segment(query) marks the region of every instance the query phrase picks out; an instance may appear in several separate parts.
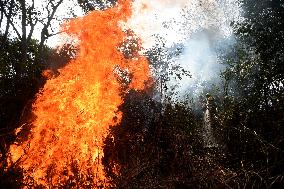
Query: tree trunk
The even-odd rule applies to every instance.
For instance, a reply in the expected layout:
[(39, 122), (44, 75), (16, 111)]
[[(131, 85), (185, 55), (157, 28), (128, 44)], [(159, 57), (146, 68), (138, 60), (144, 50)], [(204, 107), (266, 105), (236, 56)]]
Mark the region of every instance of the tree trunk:
[(22, 71), (23, 71), (22, 69), (25, 65), (27, 62), (27, 55), (28, 49), (26, 29), (27, 13), (25, 0), (20, 0), (22, 16), (21, 25), (22, 25), (22, 29), (21, 46), (21, 58), (20, 65), (17, 65), (16, 72), (16, 73), (18, 77), (21, 76)]
[[(4, 34), (1, 36), (1, 40), (0, 49), (3, 49), (8, 38), (9, 30), (10, 26), (10, 22), (7, 20), (10, 20), (12, 16), (14, 4), (14, 0), (11, 0), (10, 5), (8, 9), (8, 12), (6, 25)], [(1, 28), (3, 19), (4, 17), (5, 6), (9, 6), (7, 5), (3, 4), (8, 2), (0, 2), (1, 10), (0, 29)]]

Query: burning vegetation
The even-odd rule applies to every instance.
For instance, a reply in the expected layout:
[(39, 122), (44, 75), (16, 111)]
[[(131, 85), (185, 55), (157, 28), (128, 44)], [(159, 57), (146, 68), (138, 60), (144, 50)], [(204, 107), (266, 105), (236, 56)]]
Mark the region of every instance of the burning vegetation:
[[(51, 183), (59, 186), (74, 174), (71, 170), (70, 165), (75, 164), (80, 170), (83, 175), (87, 175), (96, 182), (100, 182), (105, 180), (101, 159), (103, 152), (102, 146), (104, 137), (108, 135), (108, 126), (120, 122), (122, 114), (117, 107), (123, 103), (122, 94), (123, 92), (121, 83), (118, 77), (127, 77), (129, 81), (123, 90), (143, 90), (149, 77), (149, 66), (146, 58), (137, 54), (130, 58), (126, 58), (122, 51), (119, 51), (119, 46), (124, 43), (127, 37), (127, 32), (122, 30), (120, 26), (120, 22), (126, 21), (131, 14), (131, 6), (130, 1), (120, 1), (118, 5), (110, 9), (103, 11), (94, 11), (81, 18), (73, 19), (64, 25), (64, 29), (66, 33), (79, 39), (78, 50), (76, 58), (68, 63), (65, 67), (59, 70), (59, 75), (48, 80), (41, 91), (37, 94), (36, 99), (33, 105), (33, 113), (35, 118), (31, 125), (29, 136), (23, 141), (19, 139), (17, 143), (10, 146), (11, 160), (10, 164), (18, 163), (24, 169), (24, 179), (32, 178), (37, 183), (47, 187)], [(124, 71), (126, 74), (122, 76), (118, 73), (117, 69)], [(21, 131), (17, 131), (18, 135), (21, 136)], [(135, 48), (139, 48), (138, 43)]]

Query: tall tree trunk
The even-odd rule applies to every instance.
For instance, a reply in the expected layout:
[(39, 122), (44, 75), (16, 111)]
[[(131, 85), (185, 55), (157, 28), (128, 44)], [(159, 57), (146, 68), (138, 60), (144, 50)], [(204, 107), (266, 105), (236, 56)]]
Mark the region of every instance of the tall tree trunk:
[(25, 65), (27, 62), (27, 53), (28, 51), (27, 36), (26, 28), (27, 18), (26, 1), (24, 0), (20, 0), (22, 16), (21, 25), (22, 25), (22, 29), (21, 46), (21, 60), (20, 65), (17, 66), (16, 71), (17, 76), (21, 76), (22, 69)]
[(9, 7), (8, 8), (8, 14), (6, 15), (7, 19), (5, 30), (6, 31), (2, 34), (1, 39), (0, 49), (3, 49), (8, 38), (9, 31), (10, 27), (10, 22), (7, 20), (11, 20), (12, 15), (13, 11), (14, 4), (14, 0), (11, 0), (10, 5), (10, 6), (3, 4), (8, 2), (0, 2), (1, 10), (0, 8), (1, 12), (0, 27), (0, 29), (2, 25), (2, 21), (4, 17), (5, 6)]
[(4, 16), (4, 5), (2, 1), (0, 1), (0, 28), (2, 28), (2, 24)]

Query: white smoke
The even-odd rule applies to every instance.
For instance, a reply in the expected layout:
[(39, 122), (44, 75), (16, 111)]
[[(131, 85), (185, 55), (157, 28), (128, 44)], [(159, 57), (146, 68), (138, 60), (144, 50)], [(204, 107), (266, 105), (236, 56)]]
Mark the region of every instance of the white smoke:
[(203, 90), (202, 82), (214, 82), (218, 80), (218, 74), (223, 67), (218, 63), (218, 50), (229, 48), (229, 45), (234, 43), (234, 38), (232, 29), (230, 23), (242, 20), (242, 13), (241, 6), (237, 0), (149, 0), (137, 0), (133, 2), (134, 12), (132, 18), (125, 24), (130, 28), (142, 39), (144, 52), (154, 47), (157, 41), (157, 36), (162, 37), (165, 47), (163, 48), (171, 49), (178, 44), (183, 46), (183, 50), (181, 55), (168, 62), (172, 64), (179, 64), (187, 70), (191, 72), (192, 78), (183, 76), (181, 80), (178, 81), (173, 78), (167, 84), (173, 86), (179, 83), (180, 87), (176, 90), (179, 96), (191, 88), (197, 93)]
[[(148, 49), (155, 45), (155, 41), (156, 35), (160, 35), (162, 37), (167, 38), (167, 45), (170, 46), (177, 41), (179, 41), (184, 37), (180, 34), (175, 33), (178, 31), (182, 31), (182, 24), (184, 19), (181, 14), (181, 11), (184, 6), (184, 3), (177, 3), (173, 4), (172, 1), (152, 0), (135, 0), (133, 4), (134, 11), (132, 17), (128, 21), (127, 26), (133, 30), (142, 40), (144, 49)], [(167, 23), (172, 21), (176, 23), (168, 25)]]

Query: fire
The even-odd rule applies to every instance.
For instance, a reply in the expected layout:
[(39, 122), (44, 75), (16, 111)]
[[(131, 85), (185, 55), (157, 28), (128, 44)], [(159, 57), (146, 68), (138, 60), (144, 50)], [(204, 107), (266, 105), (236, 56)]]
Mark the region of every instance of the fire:
[[(57, 77), (48, 77), (49, 79), (42, 90), (37, 96), (35, 103), (33, 105), (33, 112), (37, 118), (33, 121), (33, 126), (27, 140), (18, 144), (12, 145), (10, 149), (12, 162), (19, 161), (24, 170), (26, 177), (31, 177), (37, 182), (46, 186), (51, 183), (55, 184), (59, 184), (72, 175), (70, 168), (66, 169), (73, 161), (83, 172), (83, 174), (88, 174), (90, 170), (98, 176), (92, 179), (102, 180), (105, 179), (100, 159), (103, 156), (102, 151), (102, 143), (103, 139), (107, 134), (108, 127), (121, 119), (121, 112), (118, 112), (118, 106), (123, 103), (122, 97), (120, 96), (122, 87), (118, 79), (119, 75), (115, 70), (118, 68), (131, 75), (128, 87), (137, 90), (141, 90), (145, 87), (145, 83), (149, 78), (149, 70), (148, 63), (145, 57), (138, 55), (131, 58), (126, 58), (119, 48), (123, 42), (128, 37), (126, 32), (120, 27), (121, 22), (126, 22), (131, 15), (131, 0), (121, 0), (115, 7), (102, 11), (94, 11), (81, 18), (74, 19), (64, 25), (67, 34), (75, 36), (79, 39), (79, 48), (76, 59), (60, 70), (60, 75)], [(47, 181), (47, 175), (52, 172), (52, 180)], [(44, 75), (49, 75), (47, 71)]]

